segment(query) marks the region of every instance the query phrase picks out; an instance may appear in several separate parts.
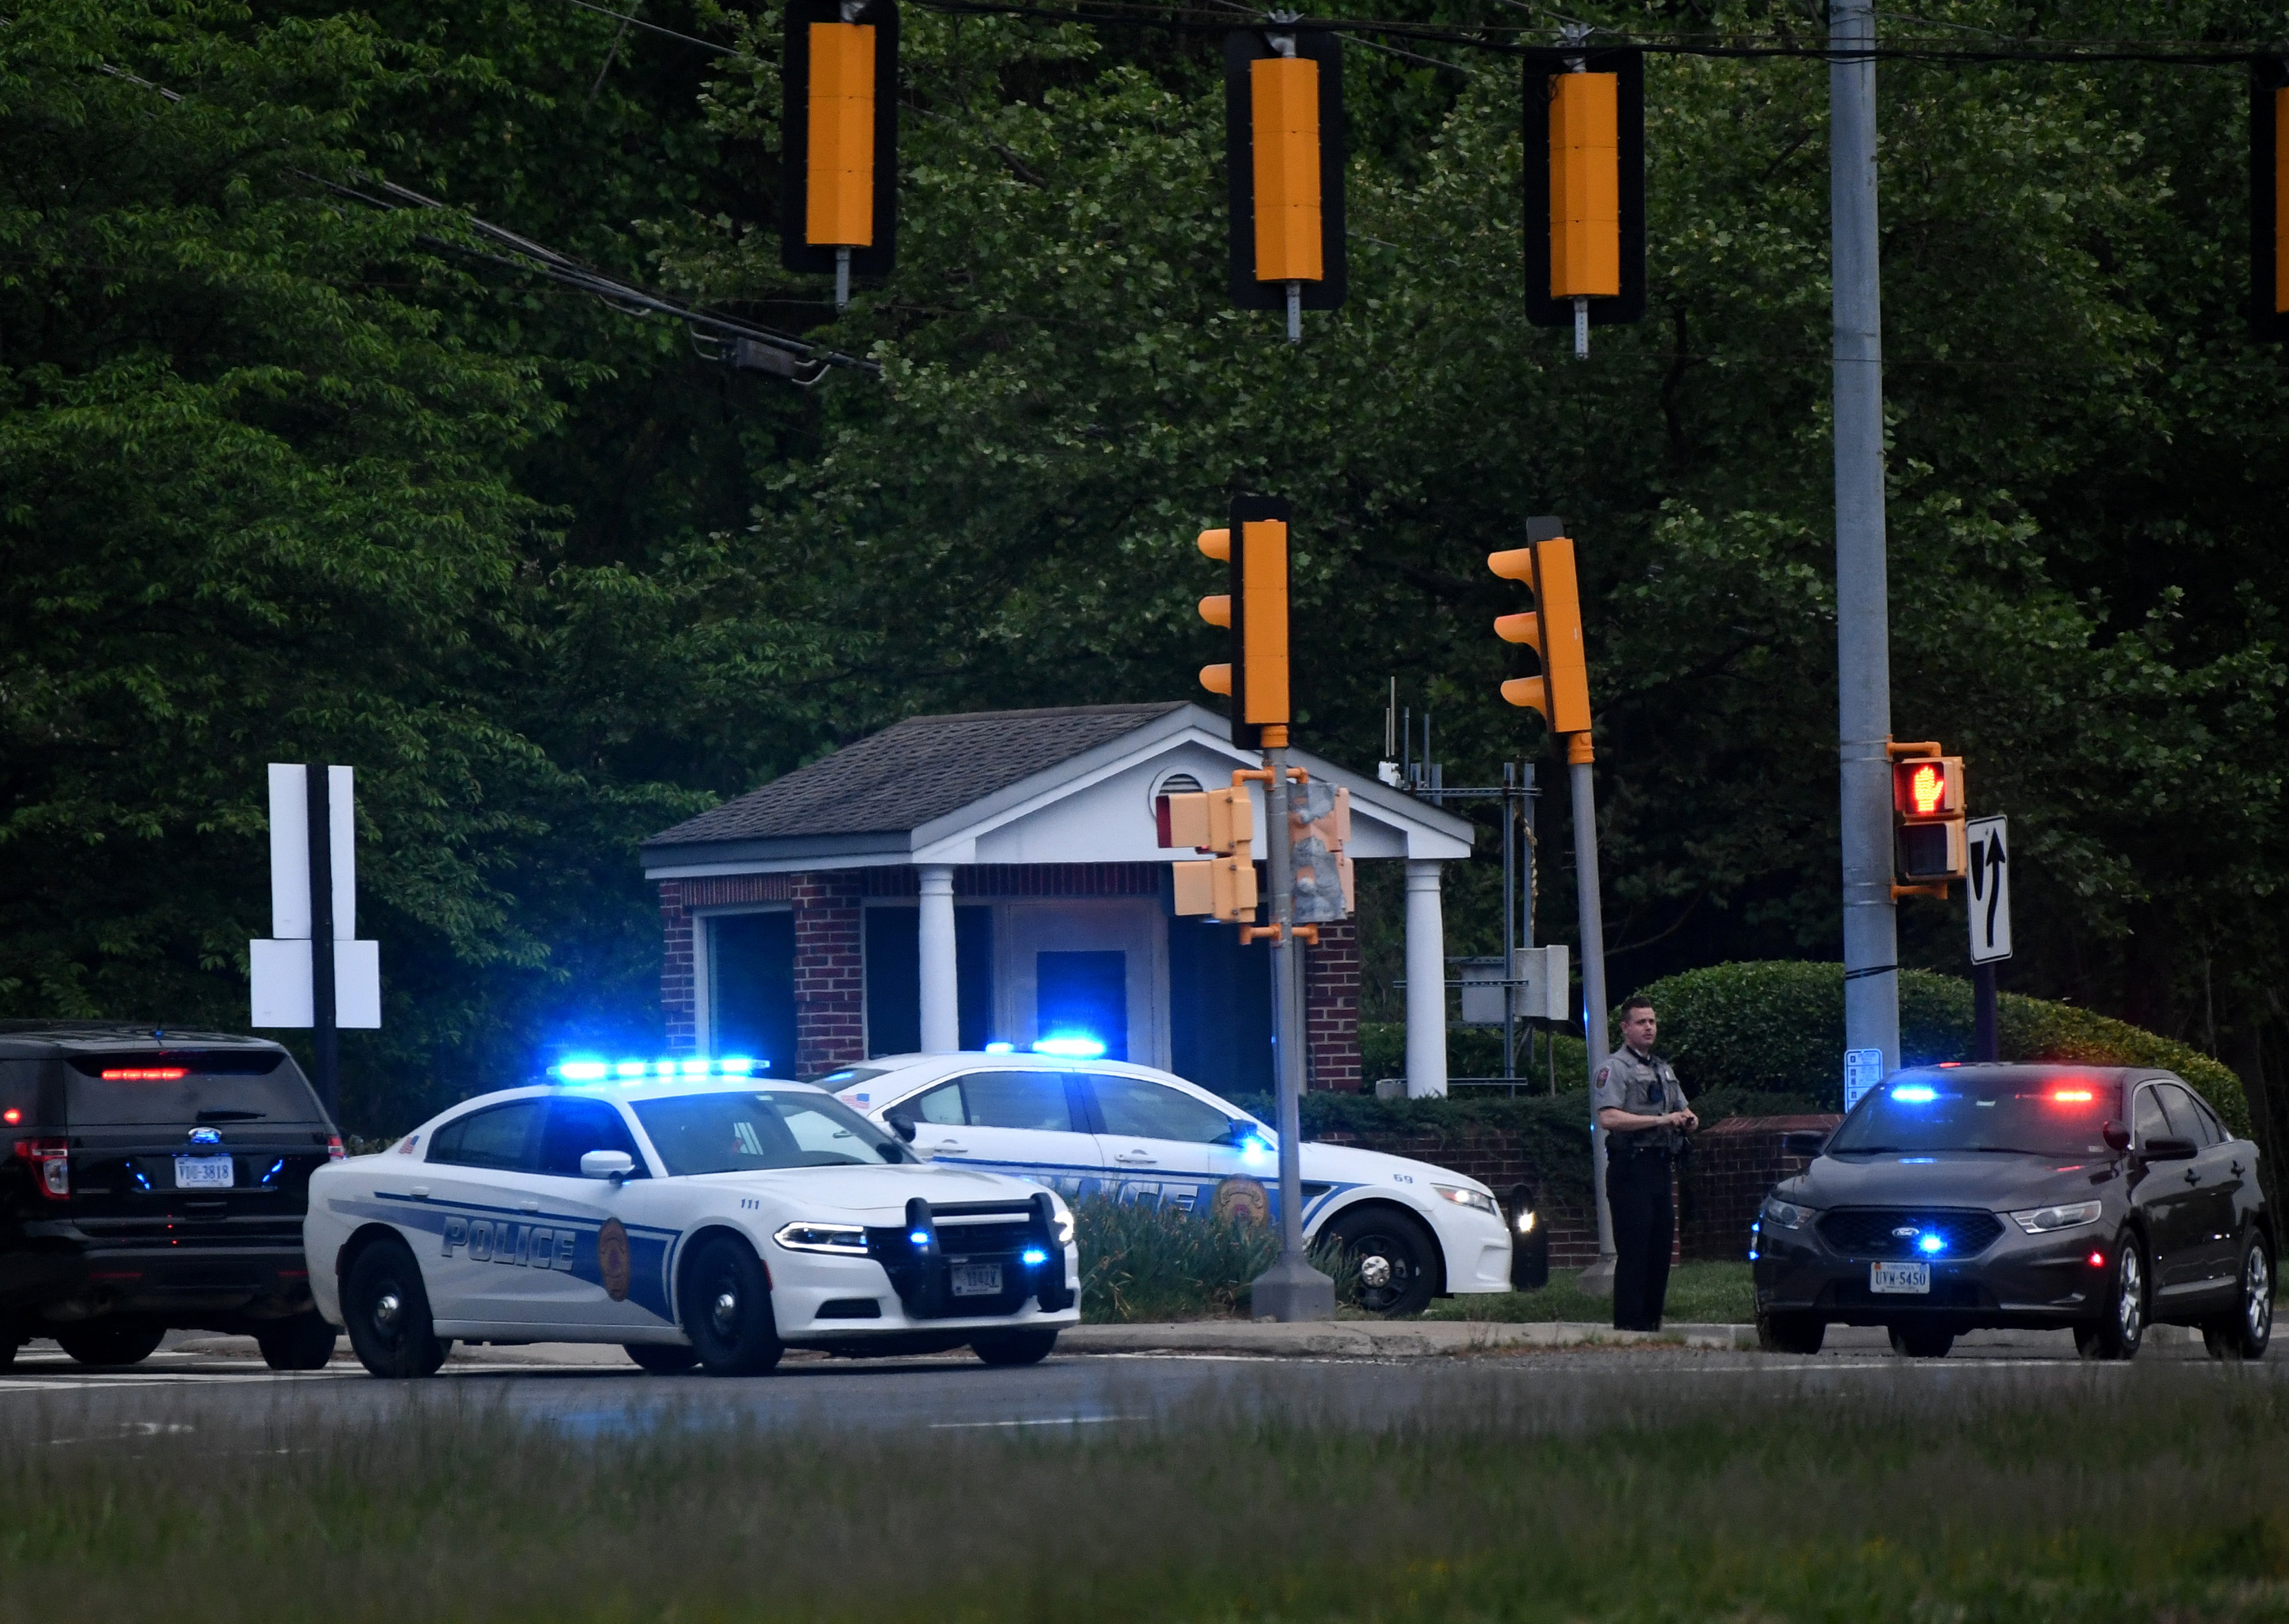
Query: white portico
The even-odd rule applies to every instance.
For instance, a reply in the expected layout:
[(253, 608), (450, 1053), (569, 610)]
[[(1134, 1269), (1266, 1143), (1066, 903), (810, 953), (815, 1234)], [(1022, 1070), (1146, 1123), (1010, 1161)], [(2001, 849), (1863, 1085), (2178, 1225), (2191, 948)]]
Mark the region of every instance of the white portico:
[[(1232, 746), (1224, 719), (1191, 703), (1160, 703), (914, 717), (646, 841), (645, 873), (661, 887), (665, 941), (663, 998), (671, 1047), (760, 1052), (778, 1075), (810, 1074), (878, 1053), (1031, 1044), (1069, 1033), (1212, 1085), (1256, 1092), (1270, 1085), (1269, 1000), (1263, 952), (1240, 949), (1232, 929), (1168, 912), (1168, 851), (1157, 844), (1153, 800), (1172, 790), (1222, 785), (1256, 759)], [(1296, 764), (1352, 791), (1353, 859), (1406, 863), (1409, 1092), (1444, 1092), (1446, 1070), (1440, 868), (1470, 851), (1467, 822), (1301, 750)], [(1321, 1087), (1358, 1088), (1356, 930), (1346, 921), (1306, 954), (1308, 1071)]]

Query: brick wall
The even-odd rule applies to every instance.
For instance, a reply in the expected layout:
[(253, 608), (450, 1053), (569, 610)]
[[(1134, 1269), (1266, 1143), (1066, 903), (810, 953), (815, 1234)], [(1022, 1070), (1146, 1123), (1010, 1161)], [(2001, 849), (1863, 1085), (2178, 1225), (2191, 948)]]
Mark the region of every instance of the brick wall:
[(793, 876), (783, 875), (713, 876), (659, 883), (663, 941), (661, 987), (665, 1053), (690, 1053), (696, 1047), (696, 964), (694, 943), (696, 908), (757, 902), (785, 901), (790, 898)]
[(862, 908), (868, 870), (802, 873), (790, 876), (795, 937), (794, 990), (797, 1075), (811, 1075), (865, 1059)]
[(1318, 946), (1304, 948), (1308, 1087), (1357, 1093), (1363, 1084), (1358, 1032), (1361, 963), (1356, 919), (1320, 924)]
[(1695, 1136), (1679, 1219), (1684, 1255), (1695, 1260), (1741, 1260), (1745, 1258), (1750, 1226), (1764, 1199), (1776, 1183), (1802, 1171), (1806, 1161), (1782, 1154), (1782, 1136), (1793, 1131), (1830, 1131), (1843, 1119), (1835, 1115), (1729, 1118)]

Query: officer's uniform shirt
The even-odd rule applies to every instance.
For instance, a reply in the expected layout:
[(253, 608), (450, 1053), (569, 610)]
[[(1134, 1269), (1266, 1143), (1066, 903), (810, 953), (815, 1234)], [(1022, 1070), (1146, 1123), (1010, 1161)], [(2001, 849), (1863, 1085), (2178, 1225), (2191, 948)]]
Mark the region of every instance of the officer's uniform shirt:
[[(1669, 1063), (1656, 1055), (1647, 1056), (1626, 1045), (1613, 1053), (1597, 1074), (1594, 1094), (1595, 1109), (1615, 1108), (1635, 1116), (1657, 1116), (1687, 1108), (1681, 1085)], [(1681, 1130), (1657, 1128), (1607, 1132), (1609, 1151), (1658, 1148), (1673, 1151), (1684, 1143)]]

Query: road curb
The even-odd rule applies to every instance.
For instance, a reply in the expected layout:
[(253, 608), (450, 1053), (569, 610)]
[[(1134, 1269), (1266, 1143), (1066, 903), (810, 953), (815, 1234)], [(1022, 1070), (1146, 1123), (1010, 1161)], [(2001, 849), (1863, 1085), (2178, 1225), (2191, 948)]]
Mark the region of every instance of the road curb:
[(1234, 1321), (1083, 1325), (1068, 1329), (1058, 1339), (1059, 1352), (1081, 1354), (1186, 1352), (1284, 1356), (1390, 1358), (1462, 1355), (1511, 1348), (1575, 1348), (1645, 1345), (1738, 1349), (1758, 1346), (1753, 1325), (1674, 1324), (1655, 1332), (1618, 1331), (1607, 1324), (1580, 1322), (1419, 1322), (1406, 1324), (1344, 1321), (1279, 1324)]

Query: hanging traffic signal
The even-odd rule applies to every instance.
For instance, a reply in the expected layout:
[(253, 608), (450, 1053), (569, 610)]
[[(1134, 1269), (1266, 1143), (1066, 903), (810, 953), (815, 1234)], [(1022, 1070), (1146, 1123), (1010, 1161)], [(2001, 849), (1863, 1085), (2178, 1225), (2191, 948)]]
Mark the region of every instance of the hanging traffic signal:
[(1525, 62), (1525, 244), (1528, 320), (1535, 325), (1575, 328), (1577, 355), (1586, 355), (1589, 326), (1636, 321), (1644, 315), (1646, 247), (1642, 53), (1633, 49), (1576, 51), (1531, 51)]
[(1489, 554), (1487, 564), (1496, 576), (1526, 582), (1534, 593), (1535, 611), (1498, 617), (1494, 627), (1503, 641), (1531, 646), (1542, 660), (1542, 676), (1505, 680), (1501, 690), (1506, 702), (1540, 712), (1552, 735), (1587, 733), (1591, 724), (1574, 548), (1559, 518), (1551, 516), (1528, 519), (1529, 547)]
[(2261, 340), (2289, 342), (2289, 59), (2259, 60), (2253, 73), (2251, 114), (2252, 323), (2254, 334)]
[(1895, 883), (1910, 887), (1938, 886), (1942, 896), (1946, 882), (1966, 877), (1968, 870), (1964, 772), (1962, 758), (1941, 755), (1937, 744), (1893, 745), (1893, 777), (1895, 834)]
[(1156, 809), (1161, 846), (1190, 846), (1213, 854), (1207, 860), (1173, 863), (1173, 911), (1181, 916), (1208, 915), (1228, 923), (1252, 919), (1258, 907), (1258, 892), (1251, 849), (1254, 831), (1252, 802), (1244, 784), (1227, 788), (1158, 796)]
[(1344, 304), (1347, 290), (1344, 182), (1345, 167), (1341, 44), (1330, 32), (1274, 27), (1230, 33), (1225, 48), (1231, 299), (1237, 308), (1288, 311), (1290, 340), (1300, 338), (1300, 310), (1333, 310)]
[(1249, 751), (1264, 748), (1263, 730), (1267, 726), (1284, 728), (1289, 718), (1288, 561), (1290, 504), (1280, 499), (1244, 496), (1233, 498), (1229, 528), (1200, 532), (1198, 542), (1202, 554), (1227, 564), (1227, 593), (1201, 598), (1199, 613), (1208, 624), (1229, 629), (1230, 662), (1204, 667), (1199, 676), (1205, 689), (1229, 697), (1232, 743)]
[(789, 0), (785, 15), (780, 222), (783, 265), (792, 272), (834, 274), (838, 308), (846, 303), (851, 275), (886, 276), (895, 264), (898, 22), (895, 0)]

